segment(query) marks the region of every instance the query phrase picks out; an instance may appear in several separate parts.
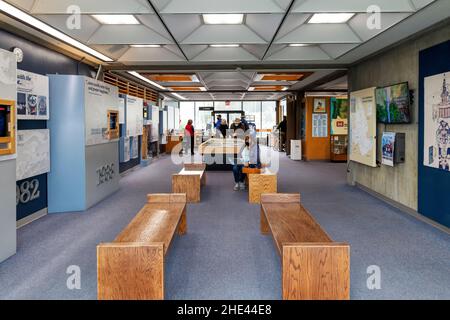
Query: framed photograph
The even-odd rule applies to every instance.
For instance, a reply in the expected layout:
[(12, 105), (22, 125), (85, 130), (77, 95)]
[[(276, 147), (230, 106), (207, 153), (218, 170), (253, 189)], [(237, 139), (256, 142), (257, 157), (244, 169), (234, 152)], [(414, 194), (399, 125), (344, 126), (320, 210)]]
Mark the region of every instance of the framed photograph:
[(326, 99), (322, 98), (315, 98), (314, 101), (314, 106), (313, 113), (325, 113), (327, 112), (326, 107)]

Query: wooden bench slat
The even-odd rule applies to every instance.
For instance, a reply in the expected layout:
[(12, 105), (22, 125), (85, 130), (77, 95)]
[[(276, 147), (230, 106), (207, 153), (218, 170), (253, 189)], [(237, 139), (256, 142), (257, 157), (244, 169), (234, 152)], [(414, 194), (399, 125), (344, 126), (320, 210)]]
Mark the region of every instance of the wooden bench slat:
[(327, 234), (321, 227), (299, 203), (264, 203), (262, 204), (266, 217), (267, 221), (280, 254), (282, 253), (283, 244), (288, 243), (312, 243), (317, 242), (324, 243), (333, 242)]
[(129, 242), (152, 243), (164, 243), (164, 252), (166, 253), (175, 234), (181, 217), (185, 209), (185, 203), (153, 203), (150, 205), (146, 205), (136, 216), (131, 222), (117, 237), (114, 242)]

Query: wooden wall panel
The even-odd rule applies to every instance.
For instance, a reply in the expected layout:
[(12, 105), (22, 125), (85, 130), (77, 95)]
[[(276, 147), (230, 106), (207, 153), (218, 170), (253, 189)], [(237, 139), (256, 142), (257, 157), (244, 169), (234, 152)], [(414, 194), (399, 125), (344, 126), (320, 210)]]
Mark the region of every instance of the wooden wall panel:
[[(306, 100), (305, 138), (303, 142), (303, 155), (304, 159), (308, 161), (319, 160), (330, 160), (331, 158), (330, 149), (331, 151), (330, 134), (330, 97), (307, 97)], [(327, 110), (328, 120), (328, 133), (327, 137), (323, 138), (313, 138), (312, 132), (313, 128), (313, 113), (314, 99), (317, 98), (322, 98), (326, 99)]]

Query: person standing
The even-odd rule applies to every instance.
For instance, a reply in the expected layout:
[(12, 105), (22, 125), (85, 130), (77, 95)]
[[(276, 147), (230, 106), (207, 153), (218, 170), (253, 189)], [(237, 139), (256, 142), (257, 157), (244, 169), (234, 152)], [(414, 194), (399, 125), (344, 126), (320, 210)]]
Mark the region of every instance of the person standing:
[(195, 132), (193, 124), (193, 120), (188, 120), (188, 122), (185, 128), (185, 135), (187, 142), (188, 146), (188, 150), (190, 145), (191, 155), (194, 155), (195, 139)]
[(286, 150), (286, 146), (287, 128), (287, 117), (285, 116), (283, 116), (283, 118), (282, 122), (280, 122), (277, 128), (280, 132), (280, 138), (281, 148), (284, 152)]
[(227, 138), (227, 132), (229, 129), (229, 125), (228, 127), (227, 120), (225, 119), (223, 119), (219, 128), (220, 131), (223, 137), (223, 138)]
[(222, 123), (222, 117), (221, 115), (217, 115), (217, 122), (214, 123), (214, 127), (216, 131), (216, 137), (219, 138), (221, 133), (220, 128), (220, 127)]

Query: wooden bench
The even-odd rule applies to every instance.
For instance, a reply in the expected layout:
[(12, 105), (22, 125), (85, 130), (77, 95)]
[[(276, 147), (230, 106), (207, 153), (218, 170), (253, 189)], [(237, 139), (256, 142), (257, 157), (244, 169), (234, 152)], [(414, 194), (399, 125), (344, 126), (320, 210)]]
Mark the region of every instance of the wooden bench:
[(180, 236), (187, 232), (186, 207), (186, 194), (153, 194), (148, 196), (147, 203), (131, 222), (117, 237), (114, 242), (97, 245), (98, 296), (98, 300), (164, 300), (164, 258), (167, 253), (176, 231)]
[(277, 175), (271, 172), (266, 168), (261, 169), (255, 168), (243, 168), (243, 173), (247, 174), (247, 178), (249, 189), (249, 203), (253, 203), (258, 204), (261, 202), (261, 195), (265, 193), (275, 193), (278, 191), (277, 186)]
[(263, 194), (261, 204), (261, 233), (266, 234), (271, 233), (282, 260), (282, 298), (286, 300), (348, 300), (350, 296), (350, 245), (343, 243), (335, 243), (307, 211), (300, 205), (300, 194)]
[(185, 164), (183, 169), (179, 173), (172, 176), (172, 192), (177, 193), (185, 193), (187, 196), (187, 202), (191, 203), (195, 203), (200, 202), (201, 198), (201, 186), (206, 185), (206, 164)]

